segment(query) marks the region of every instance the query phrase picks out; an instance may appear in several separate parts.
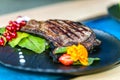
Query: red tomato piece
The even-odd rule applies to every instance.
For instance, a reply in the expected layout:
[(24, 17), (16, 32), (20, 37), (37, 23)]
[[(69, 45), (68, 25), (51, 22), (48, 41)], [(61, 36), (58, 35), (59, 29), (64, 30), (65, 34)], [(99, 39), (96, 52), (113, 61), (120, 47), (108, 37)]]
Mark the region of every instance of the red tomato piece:
[(63, 65), (68, 66), (73, 64), (73, 60), (72, 60), (70, 55), (68, 54), (63, 54), (61, 57), (60, 55), (59, 62), (61, 62)]

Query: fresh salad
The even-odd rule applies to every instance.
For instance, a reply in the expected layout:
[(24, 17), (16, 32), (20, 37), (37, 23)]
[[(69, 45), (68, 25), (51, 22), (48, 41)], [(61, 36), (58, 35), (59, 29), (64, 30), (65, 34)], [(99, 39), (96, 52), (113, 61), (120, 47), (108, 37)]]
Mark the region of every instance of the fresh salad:
[[(22, 16), (18, 17), (15, 21), (9, 21), (9, 24), (6, 26), (0, 28), (0, 46), (6, 46), (4, 45), (8, 44), (12, 47), (15, 48), (13, 47), (19, 46), (19, 47), (28, 49), (34, 51), (36, 53), (40, 54), (44, 52), (44, 51), (50, 47), (49, 44), (46, 39), (39, 37), (38, 36), (23, 32), (20, 31), (21, 27), (24, 27), (26, 24), (28, 20), (29, 22), (30, 18), (26, 17), (20, 17)], [(53, 53), (56, 55), (60, 55), (59, 54), (61, 55), (58, 60), (61, 63), (66, 66), (75, 65), (79, 65), (88, 66), (92, 64), (93, 64), (94, 61), (97, 61), (101, 59), (99, 58), (89, 58), (88, 56), (88, 52), (87, 50), (83, 45), (79, 44), (77, 45), (73, 45), (66, 47), (59, 47), (54, 50), (53, 49)]]

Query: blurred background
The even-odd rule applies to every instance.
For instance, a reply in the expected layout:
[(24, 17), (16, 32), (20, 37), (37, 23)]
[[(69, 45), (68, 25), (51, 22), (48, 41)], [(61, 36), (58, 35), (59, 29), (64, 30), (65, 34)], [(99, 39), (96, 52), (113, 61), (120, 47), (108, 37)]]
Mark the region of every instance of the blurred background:
[(78, 21), (79, 20), (84, 20), (92, 17), (101, 15), (102, 14), (107, 14), (107, 10), (108, 6), (109, 6), (115, 2), (119, 1), (117, 0), (0, 0), (0, 26), (4, 26), (9, 20), (16, 18), (16, 16), (27, 16), (31, 18), (39, 20), (54, 19), (66, 19)]
[(43, 6), (49, 5), (62, 2), (68, 1), (70, 0), (0, 0), (0, 15), (6, 14), (9, 13), (18, 11), (32, 8)]

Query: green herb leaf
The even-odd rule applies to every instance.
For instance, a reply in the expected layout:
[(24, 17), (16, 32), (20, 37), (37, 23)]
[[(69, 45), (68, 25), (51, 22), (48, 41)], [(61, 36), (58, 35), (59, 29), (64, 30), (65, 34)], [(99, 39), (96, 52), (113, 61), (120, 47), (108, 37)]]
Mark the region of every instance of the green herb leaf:
[(59, 47), (55, 49), (54, 52), (56, 54), (60, 53), (64, 53), (67, 52), (67, 47)]
[(3, 34), (5, 31), (5, 27), (1, 27), (3, 28), (0, 28), (0, 34)]
[(72, 64), (74, 65), (83, 65), (79, 62), (81, 61), (77, 61)]
[(97, 61), (101, 59), (99, 58), (88, 58), (88, 66), (92, 64), (93, 64), (94, 61)]
[(45, 47), (46, 43), (45, 39), (42, 39), (42, 38), (30, 35), (29, 37), (25, 38), (21, 41), (20, 42), (18, 45), (23, 48), (26, 48), (40, 54), (41, 53), (44, 51), (45, 51)]
[(45, 49), (47, 49), (51, 46), (47, 43), (49, 42), (46, 42), (45, 47)]
[[(101, 59), (99, 58), (88, 58), (88, 65), (86, 66), (89, 66), (93, 64), (95, 60), (96, 61), (99, 61)], [(79, 62), (81, 61), (77, 61), (72, 64), (74, 65), (83, 65)]]
[(16, 47), (14, 46), (18, 45), (19, 42), (24, 38), (28, 37), (30, 35), (28, 33), (18, 32), (17, 33), (17, 37), (13, 39), (12, 40), (11, 42), (10, 40), (8, 44), (12, 47)]

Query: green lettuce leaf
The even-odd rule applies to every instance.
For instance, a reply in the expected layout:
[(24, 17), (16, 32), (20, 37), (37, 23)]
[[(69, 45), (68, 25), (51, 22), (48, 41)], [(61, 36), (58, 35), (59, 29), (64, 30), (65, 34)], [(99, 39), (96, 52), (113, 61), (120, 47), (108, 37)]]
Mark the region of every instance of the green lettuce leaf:
[(43, 40), (42, 38), (30, 35), (28, 36), (30, 37), (27, 37), (21, 40), (18, 45), (23, 48), (26, 48), (31, 50), (35, 52), (40, 54), (41, 53), (44, 51), (45, 51), (46, 42), (44, 38)]
[(1, 27), (3, 28), (0, 28), (0, 34), (3, 34), (5, 31), (5, 27)]
[(17, 37), (8, 42), (8, 44), (12, 47), (16, 47), (14, 46), (18, 45), (19, 42), (24, 38), (28, 37), (30, 35), (28, 33), (18, 32), (17, 33)]

